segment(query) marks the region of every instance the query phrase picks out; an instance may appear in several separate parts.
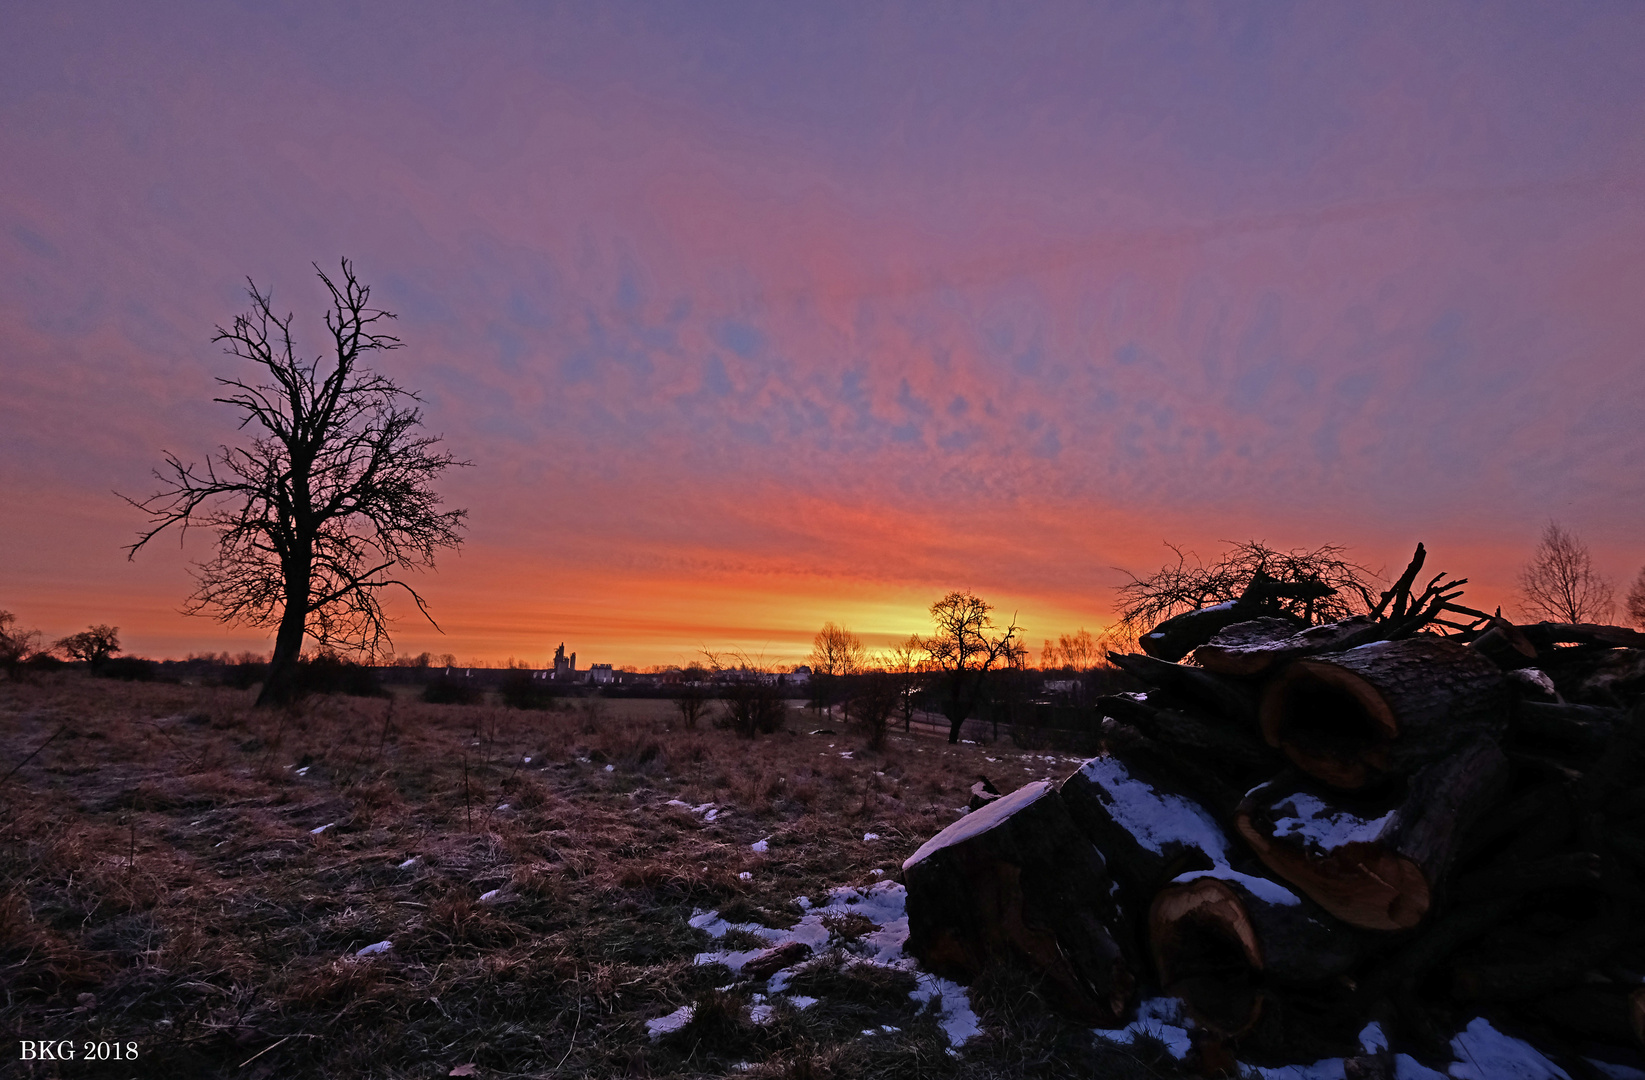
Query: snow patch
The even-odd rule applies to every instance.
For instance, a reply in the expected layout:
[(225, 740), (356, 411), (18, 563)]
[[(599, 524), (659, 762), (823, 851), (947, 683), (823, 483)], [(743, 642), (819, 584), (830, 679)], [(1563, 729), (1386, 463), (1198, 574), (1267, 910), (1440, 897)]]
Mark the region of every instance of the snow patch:
[(1177, 1060), (1184, 1060), (1192, 1046), (1188, 1030), (1191, 1022), (1184, 1017), (1181, 1002), (1172, 996), (1142, 1000), (1138, 1005), (1136, 1018), (1122, 1029), (1094, 1029), (1093, 1033), (1097, 1038), (1120, 1045), (1131, 1046), (1139, 1036), (1151, 1037), (1162, 1043), (1169, 1054)]
[(1475, 1019), (1452, 1040), (1451, 1047), (1458, 1060), (1448, 1070), (1449, 1076), (1458, 1080), (1570, 1080), (1569, 1074), (1551, 1062), (1527, 1043), (1498, 1032), (1484, 1017)]
[(390, 951), (393, 947), (392, 942), (388, 940), (384, 940), (373, 944), (368, 945), (358, 950), (354, 956), (361, 957), (377, 955)]
[(653, 1040), (680, 1030), (688, 1024), (694, 1013), (694, 1006), (688, 1004), (680, 1007), (666, 1016), (646, 1021), (647, 1032)]
[(757, 841), (750, 845), (752, 851), (759, 854), (763, 854), (768, 853), (770, 836)]
[(408, 870), (413, 868), (419, 864), (419, 857), (413, 856), (408, 858), (398, 865), (397, 869), (402, 870)]
[(335, 826), (335, 822), (322, 825), (310, 830), (310, 835), (318, 835), (322, 834), (326, 831)]
[(876, 841), (880, 839), (879, 834), (872, 832), (865, 832), (863, 839), (864, 844)]

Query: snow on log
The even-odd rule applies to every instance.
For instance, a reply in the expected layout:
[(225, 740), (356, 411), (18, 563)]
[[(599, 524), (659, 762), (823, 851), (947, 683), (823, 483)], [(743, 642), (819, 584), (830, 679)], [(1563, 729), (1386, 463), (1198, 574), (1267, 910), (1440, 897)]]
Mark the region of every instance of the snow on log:
[(1298, 777), (1281, 778), (1250, 791), (1236, 813), (1237, 829), (1265, 865), (1348, 925), (1373, 930), (1401, 930), (1417, 925), (1429, 910), (1468, 829), (1500, 796), (1509, 776), (1509, 761), (1493, 741), (1482, 736), (1460, 751), (1421, 771), (1400, 789), (1373, 801), (1345, 799), (1341, 794), (1314, 791)]
[(1376, 642), (1350, 650), (1294, 661), (1270, 683), (1261, 701), (1260, 720), (1263, 736), (1306, 773), (1341, 789), (1359, 789), (1390, 775), (1408, 775), (1482, 733), (1497, 734), (1506, 722), (1507, 691), (1503, 673), (1492, 662), (1467, 647), (1439, 637), (1420, 636), (1397, 641)]
[(994, 801), (954, 823), (927, 842), (903, 864), (909, 922), (908, 950), (930, 972), (968, 985), (996, 959), (1012, 953), (1044, 973), (1061, 1006), (1071, 1014), (1103, 1027), (1123, 1024), (1135, 986), (1134, 960), (1115, 939), (1120, 917), (1102, 855), (1074, 822), (1050, 781), (1037, 781)]
[(1342, 650), (1376, 640), (1382, 636), (1381, 624), (1367, 617), (1358, 616), (1338, 622), (1297, 630), (1294, 624), (1283, 620), (1266, 618), (1226, 627), (1194, 652), (1195, 660), (1206, 670), (1223, 675), (1246, 677), (1262, 675), (1298, 658)]
[(1149, 944), (1163, 989), (1183, 1000), (1198, 1023), (1218, 1035), (1235, 1038), (1257, 1025), (1267, 990), (1316, 984), (1348, 973), (1365, 948), (1362, 935), (1334, 923), (1323, 912), (1279, 884), (1222, 867), (1183, 875), (1158, 892), (1151, 906), (1148, 919)]
[(1074, 821), (1105, 855), (1109, 872), (1121, 883), (1130, 909), (1139, 913), (1162, 885), (1182, 872), (1228, 864), (1230, 844), (1214, 816), (1167, 773), (1138, 761), (1138, 755), (1121, 752), (1121, 756), (1105, 755), (1091, 760), (1062, 782), (1061, 797)]

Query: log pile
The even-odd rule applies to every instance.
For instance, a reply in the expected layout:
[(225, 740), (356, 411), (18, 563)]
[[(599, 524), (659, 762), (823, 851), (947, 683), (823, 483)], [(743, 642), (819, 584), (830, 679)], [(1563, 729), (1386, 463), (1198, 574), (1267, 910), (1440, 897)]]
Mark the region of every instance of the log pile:
[(1102, 699), (1105, 753), (1058, 784), (1043, 782), (1001, 797), (978, 784), (973, 813), (937, 836), (904, 864), (913, 954), (942, 973), (966, 982), (1005, 957), (1037, 967), (1068, 1011), (1097, 1025), (1124, 1025), (1139, 995), (1179, 996), (1194, 1020), (1205, 1070), (1236, 1052), (1254, 1062), (1352, 1054), (1355, 1034), (1377, 1019), (1401, 1051), (1444, 1060), (1448, 1038), (1477, 1015), (1542, 1047), (1574, 1077), (1600, 1075), (1587, 1058), (1645, 1066), (1645, 699), (1645, 634), (1609, 625), (1514, 623), (1456, 603), (1462, 583), (1439, 575), (1418, 591), (1422, 545), (1408, 569), (1370, 613), (1326, 626), (1305, 626), (1250, 601), (1178, 616), (1144, 639), (1145, 654), (1110, 657), (1147, 689)]

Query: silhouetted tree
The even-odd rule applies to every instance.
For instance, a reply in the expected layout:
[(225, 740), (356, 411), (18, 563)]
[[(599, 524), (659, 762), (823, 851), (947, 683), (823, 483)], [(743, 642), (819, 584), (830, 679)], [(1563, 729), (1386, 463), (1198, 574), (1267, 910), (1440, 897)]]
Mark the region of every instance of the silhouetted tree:
[(1645, 629), (1645, 568), (1642, 568), (1629, 590), (1625, 602), (1628, 616), (1635, 625)]
[(699, 665), (692, 664), (680, 672), (680, 681), (674, 688), (672, 700), (686, 728), (695, 729), (711, 698), (706, 683), (710, 674)]
[(65, 653), (72, 659), (85, 662), (93, 672), (98, 671), (113, 654), (120, 651), (117, 627), (100, 624), (59, 640), (52, 647)]
[(992, 606), (972, 593), (956, 591), (935, 602), (930, 609), (936, 631), (921, 642), (937, 675), (943, 712), (950, 723), (949, 743), (957, 743), (964, 722), (980, 700), (986, 673), (998, 664), (1020, 663), (1025, 650), (1018, 638), (1020, 630), (1014, 620), (1001, 632), (990, 619)]
[(18, 627), (16, 616), (10, 611), (0, 611), (0, 671), (12, 677), (16, 677), (24, 664), (38, 649), (40, 635), (38, 630), (23, 631)]
[(1613, 586), (1593, 569), (1589, 548), (1577, 537), (1550, 520), (1531, 559), (1520, 571), (1519, 579), (1523, 609), (1550, 621), (1572, 623), (1603, 621), (1611, 617), (1615, 605)]
[(211, 613), (228, 623), (278, 627), (273, 655), (258, 705), (283, 703), (298, 694), (295, 671), (307, 637), (322, 649), (342, 649), (375, 658), (390, 641), (380, 593), (391, 586), (405, 590), (432, 625), (423, 597), (395, 573), (433, 563), (436, 550), (458, 546), (465, 510), (443, 510), (431, 484), (448, 466), (468, 464), (434, 448), (440, 439), (422, 434), (418, 397), (389, 378), (359, 366), (365, 354), (401, 348), (401, 341), (378, 330), (393, 314), (368, 306), (369, 292), (344, 259), (341, 286), (315, 267), (332, 300), (324, 322), (331, 338), (325, 355), (310, 361), (299, 357), (291, 336), (292, 315), (277, 317), (269, 295), (250, 285), (252, 310), (215, 334), (229, 355), (251, 362), (259, 370), (243, 378), (217, 378), (226, 395), (213, 399), (236, 409), (253, 434), (245, 446), (226, 447), (201, 470), (168, 452), (159, 492), (134, 505), (150, 515), (152, 525), (128, 551), (131, 556), (169, 526), (211, 528), (218, 536), (218, 554), (195, 570), (198, 587), (184, 610), (192, 614)]

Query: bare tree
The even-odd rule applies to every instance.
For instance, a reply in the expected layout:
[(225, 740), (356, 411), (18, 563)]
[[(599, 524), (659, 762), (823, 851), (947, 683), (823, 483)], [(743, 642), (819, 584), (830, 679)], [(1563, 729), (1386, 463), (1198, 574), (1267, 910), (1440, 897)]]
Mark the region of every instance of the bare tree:
[(1637, 626), (1645, 629), (1645, 568), (1642, 568), (1629, 590), (1625, 602), (1626, 610), (1629, 618)]
[(680, 680), (673, 692), (672, 700), (686, 728), (695, 729), (698, 721), (708, 706), (710, 698), (707, 685), (709, 674), (701, 665), (693, 664), (680, 671)]
[(23, 631), (18, 626), (16, 617), (12, 612), (0, 610), (0, 671), (15, 678), (26, 661), (38, 651), (40, 635), (38, 630)]
[(1611, 617), (1615, 607), (1613, 585), (1593, 569), (1590, 551), (1581, 539), (1550, 520), (1531, 559), (1520, 571), (1519, 582), (1523, 609), (1548, 621), (1570, 623), (1601, 622)]
[(893, 679), (897, 692), (897, 710), (903, 721), (903, 729), (906, 734), (910, 729), (916, 702), (929, 662), (919, 635), (911, 635), (908, 639), (896, 645), (881, 658), (881, 666)]
[[(1337, 545), (1283, 551), (1254, 540), (1233, 546), (1208, 567), (1191, 553), (1168, 543), (1177, 560), (1143, 579), (1124, 571), (1131, 580), (1118, 588), (1120, 623), (1115, 629), (1122, 635), (1137, 635), (1177, 614), (1241, 598), (1260, 573), (1282, 588), (1272, 601), (1277, 609), (1312, 622), (1331, 622), (1371, 610), (1377, 595), (1372, 584), (1376, 573), (1340, 557), (1348, 549)], [(1312, 586), (1316, 588), (1285, 590), (1284, 586)]]
[(935, 602), (930, 609), (936, 632), (921, 642), (938, 677), (942, 692), (943, 711), (950, 723), (949, 743), (957, 743), (963, 723), (979, 703), (986, 673), (997, 665), (1020, 665), (1027, 652), (1019, 639), (1020, 629), (1014, 620), (1002, 630), (997, 629), (990, 616), (993, 606), (971, 593), (955, 591)]
[(835, 700), (842, 700), (846, 719), (849, 719), (849, 699), (845, 694), (852, 678), (864, 670), (867, 657), (864, 645), (854, 633), (829, 621), (815, 635), (811, 652), (808, 659), (813, 672), (812, 681), (814, 700), (819, 707), (830, 707)]
[(100, 623), (80, 632), (61, 639), (54, 643), (53, 648), (64, 652), (73, 659), (85, 662), (91, 670), (96, 671), (116, 653), (121, 651), (118, 636), (118, 628)]
[(183, 610), (191, 614), (211, 613), (227, 623), (277, 627), (274, 652), (258, 705), (288, 702), (297, 694), (295, 677), (305, 637), (324, 649), (343, 649), (375, 658), (390, 642), (380, 596), (391, 587), (405, 590), (432, 625), (424, 600), (397, 572), (433, 563), (436, 550), (457, 547), (466, 510), (443, 510), (431, 484), (448, 466), (469, 464), (435, 448), (440, 439), (422, 433), (418, 397), (389, 378), (358, 366), (365, 354), (399, 349), (403, 343), (378, 328), (394, 315), (368, 306), (369, 292), (344, 258), (340, 286), (315, 266), (333, 304), (324, 319), (330, 338), (326, 355), (309, 361), (298, 356), (291, 334), (292, 315), (277, 317), (269, 295), (250, 283), (252, 309), (212, 339), (227, 343), (225, 352), (260, 369), (243, 378), (217, 378), (226, 395), (213, 399), (240, 411), (240, 427), (253, 433), (247, 445), (222, 450), (201, 469), (168, 452), (159, 491), (142, 502), (126, 499), (150, 516), (150, 526), (128, 550), (131, 557), (168, 526), (211, 528), (218, 536), (218, 554), (195, 569), (198, 587)]

